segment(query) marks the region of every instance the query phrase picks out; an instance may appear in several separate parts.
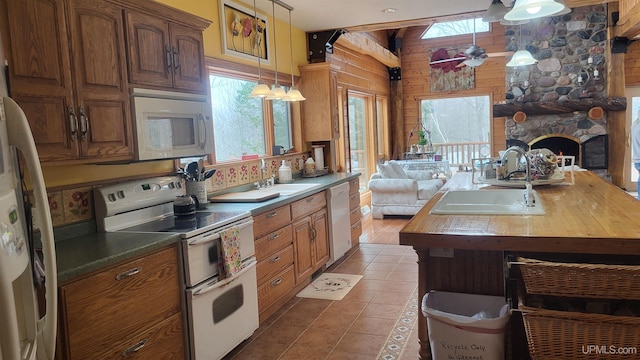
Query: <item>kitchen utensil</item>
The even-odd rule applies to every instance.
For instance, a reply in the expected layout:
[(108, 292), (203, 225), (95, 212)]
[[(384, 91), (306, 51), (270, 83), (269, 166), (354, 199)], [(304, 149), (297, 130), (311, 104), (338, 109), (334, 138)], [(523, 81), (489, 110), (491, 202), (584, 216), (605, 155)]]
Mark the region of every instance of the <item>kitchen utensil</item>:
[(204, 174), (204, 178), (205, 180), (209, 178), (215, 174), (216, 170), (217, 169), (211, 169), (207, 171)]
[(198, 163), (194, 161), (194, 162), (189, 163), (186, 168), (186, 171), (189, 176), (191, 181), (197, 181), (198, 179)]
[(195, 214), (199, 204), (196, 196), (192, 195), (180, 195), (182, 196), (177, 196), (173, 203), (174, 216), (189, 216)]
[(203, 159), (199, 159), (198, 161), (197, 180), (200, 181), (204, 180), (203, 177), (205, 169), (204, 167), (204, 163)]

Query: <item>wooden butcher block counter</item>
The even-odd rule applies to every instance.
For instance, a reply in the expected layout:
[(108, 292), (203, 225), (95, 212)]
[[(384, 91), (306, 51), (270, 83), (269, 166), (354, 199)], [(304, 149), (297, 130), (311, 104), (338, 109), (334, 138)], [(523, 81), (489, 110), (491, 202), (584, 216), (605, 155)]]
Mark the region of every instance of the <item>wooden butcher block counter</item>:
[[(433, 215), (429, 212), (447, 190), (495, 189), (499, 187), (473, 184), (471, 173), (458, 173), (447, 182), (446, 186), (427, 203), (399, 233), (400, 244), (413, 246), (419, 257), (419, 300), (430, 290), (435, 290), (492, 295), (505, 295), (505, 254), (515, 253), (540, 254), (580, 254), (584, 257), (595, 258), (602, 256), (629, 256), (640, 255), (640, 202), (622, 190), (589, 171), (575, 172), (575, 183), (540, 186), (534, 187), (545, 209), (545, 215)], [(425, 316), (419, 313), (420, 359), (431, 359)]]

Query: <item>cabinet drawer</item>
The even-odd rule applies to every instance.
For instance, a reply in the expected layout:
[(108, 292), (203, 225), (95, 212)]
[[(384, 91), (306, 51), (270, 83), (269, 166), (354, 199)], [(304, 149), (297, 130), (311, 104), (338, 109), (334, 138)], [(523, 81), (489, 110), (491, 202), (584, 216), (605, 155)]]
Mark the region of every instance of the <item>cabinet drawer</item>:
[(179, 313), (181, 308), (178, 274), (178, 263), (177, 246), (167, 249), (84, 278), (60, 288), (61, 301), (64, 311), (68, 337), (67, 341), (72, 359), (86, 359), (87, 357), (78, 353), (95, 346), (96, 341), (103, 341), (114, 343), (144, 330), (175, 313)]
[(295, 284), (294, 269), (293, 264), (290, 267), (273, 277), (268, 279), (265, 283), (258, 287), (258, 301), (260, 312), (265, 310), (293, 288)]
[(361, 220), (358, 220), (357, 222), (351, 225), (351, 239), (354, 244), (358, 242), (359, 237), (362, 233), (362, 225)]
[(360, 206), (360, 196), (359, 192), (354, 193), (356, 194), (350, 194), (349, 197), (349, 207), (350, 209), (359, 208)]
[(113, 342), (102, 339), (96, 339), (91, 344), (72, 355), (71, 359), (111, 359), (128, 358), (132, 359), (165, 360), (180, 359), (185, 358), (184, 336), (182, 314), (177, 313), (149, 329), (140, 333), (133, 335), (122, 334)]
[(253, 221), (254, 219), (254, 236), (259, 237), (272, 232), (290, 223), (291, 219), (291, 215), (289, 205), (285, 205), (276, 209), (254, 216)]
[(349, 194), (355, 194), (359, 192), (359, 180), (360, 179), (356, 178), (349, 181)]
[(323, 191), (307, 197), (297, 201), (291, 204), (292, 219), (297, 219), (307, 215), (321, 209), (326, 207), (326, 193), (327, 192)]
[(348, 222), (352, 225), (357, 221), (361, 219), (361, 209), (358, 207), (357, 207), (350, 210), (350, 222)]
[(273, 254), (266, 259), (265, 259), (257, 263), (257, 278), (258, 284), (260, 284), (267, 279), (273, 276), (287, 267), (293, 264), (293, 245), (289, 244), (287, 247)]
[(259, 262), (267, 258), (271, 257), (273, 253), (279, 251), (292, 243), (291, 225), (288, 225), (256, 240), (255, 243), (256, 260)]

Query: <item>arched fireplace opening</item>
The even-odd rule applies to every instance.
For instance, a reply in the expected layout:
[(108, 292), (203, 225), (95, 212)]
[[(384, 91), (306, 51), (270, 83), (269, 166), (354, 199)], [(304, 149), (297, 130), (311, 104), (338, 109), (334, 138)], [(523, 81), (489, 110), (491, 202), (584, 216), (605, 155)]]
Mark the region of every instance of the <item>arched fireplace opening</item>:
[(602, 135), (595, 136), (583, 142), (579, 139), (569, 135), (561, 134), (549, 134), (538, 137), (527, 143), (517, 139), (507, 139), (506, 144), (507, 147), (514, 146), (519, 146), (526, 150), (535, 149), (546, 148), (558, 155), (561, 154), (568, 156), (575, 156), (575, 163), (581, 167), (587, 169), (607, 169), (608, 165), (608, 135)]

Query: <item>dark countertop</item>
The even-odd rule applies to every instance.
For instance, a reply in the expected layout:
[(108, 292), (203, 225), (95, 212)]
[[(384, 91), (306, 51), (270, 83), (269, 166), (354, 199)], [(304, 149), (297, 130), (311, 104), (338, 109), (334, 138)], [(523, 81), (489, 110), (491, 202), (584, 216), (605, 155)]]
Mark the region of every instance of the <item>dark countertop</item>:
[[(101, 233), (95, 232), (95, 222), (91, 222), (55, 229), (58, 279), (59, 283), (70, 281), (78, 277), (145, 254), (176, 243), (180, 240), (180, 235), (168, 233)], [(360, 173), (335, 173), (313, 178), (296, 178), (294, 183), (317, 183), (322, 185), (292, 196), (282, 196), (259, 203), (209, 203), (204, 211), (248, 211), (255, 215), (287, 204), (341, 183), (357, 178)]]

